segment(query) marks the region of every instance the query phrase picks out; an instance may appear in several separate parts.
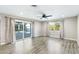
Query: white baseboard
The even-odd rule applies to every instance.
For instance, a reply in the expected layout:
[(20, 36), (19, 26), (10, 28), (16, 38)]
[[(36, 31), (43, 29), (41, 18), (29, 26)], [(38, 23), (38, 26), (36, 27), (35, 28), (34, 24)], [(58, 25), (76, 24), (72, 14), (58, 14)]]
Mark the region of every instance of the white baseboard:
[(5, 42), (1, 43), (0, 44), (1, 45), (11, 44), (11, 42), (7, 43), (3, 43)]
[(77, 39), (69, 38), (65, 38), (63, 39), (72, 40), (77, 41)]
[(4, 41), (3, 43), (0, 43), (0, 45), (5, 45)]

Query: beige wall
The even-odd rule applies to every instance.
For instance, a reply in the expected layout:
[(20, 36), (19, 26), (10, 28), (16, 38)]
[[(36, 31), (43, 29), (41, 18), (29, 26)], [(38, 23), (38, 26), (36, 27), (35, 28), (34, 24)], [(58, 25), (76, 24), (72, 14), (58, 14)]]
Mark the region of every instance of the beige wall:
[(77, 38), (77, 17), (72, 17), (64, 19), (64, 38), (67, 39), (71, 39), (76, 40)]

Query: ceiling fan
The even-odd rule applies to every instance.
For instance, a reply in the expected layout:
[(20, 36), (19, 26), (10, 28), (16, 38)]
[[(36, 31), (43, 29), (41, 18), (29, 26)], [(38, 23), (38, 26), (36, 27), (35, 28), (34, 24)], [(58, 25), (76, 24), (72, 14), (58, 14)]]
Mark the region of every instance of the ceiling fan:
[[(42, 11), (38, 11), (39, 14), (41, 14), (41, 18), (40, 19), (51, 17), (53, 16), (51, 15), (47, 15), (43, 12)], [(39, 6), (35, 5), (31, 5), (31, 6), (36, 8), (37, 7)]]
[(52, 17), (52, 15), (50, 15), (42, 14), (42, 17), (39, 19), (45, 18)]
[(40, 19), (43, 19), (44, 17), (44, 19), (54, 16), (52, 15), (47, 14), (49, 15), (46, 14), (46, 13), (39, 10), (38, 13), (40, 16), (41, 14)]

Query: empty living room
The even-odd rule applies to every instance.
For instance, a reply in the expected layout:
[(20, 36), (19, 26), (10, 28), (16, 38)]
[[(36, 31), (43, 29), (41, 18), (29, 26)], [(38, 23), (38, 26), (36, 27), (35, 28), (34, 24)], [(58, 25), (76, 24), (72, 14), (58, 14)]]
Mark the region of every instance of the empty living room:
[(0, 54), (79, 54), (79, 5), (0, 5)]

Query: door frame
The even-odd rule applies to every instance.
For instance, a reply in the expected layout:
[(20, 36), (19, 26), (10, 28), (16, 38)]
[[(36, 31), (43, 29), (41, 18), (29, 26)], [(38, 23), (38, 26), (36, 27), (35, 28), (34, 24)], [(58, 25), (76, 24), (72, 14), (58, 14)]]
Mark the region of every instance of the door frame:
[[(31, 31), (31, 36), (29, 37), (32, 37), (32, 22), (27, 21), (23, 20), (19, 20), (15, 19), (15, 25), (17, 20), (17, 22), (22, 22), (23, 26), (25, 22), (26, 23), (30, 23), (31, 24), (31, 28), (30, 33)], [(20, 40), (25, 39), (27, 38), (24, 38), (24, 33), (23, 33), (23, 38), (22, 39), (18, 39)], [(15, 38), (16, 36), (16, 30), (15, 32)], [(23, 27), (23, 32), (24, 32), (24, 26)], [(17, 42), (18, 40), (15, 39)]]

